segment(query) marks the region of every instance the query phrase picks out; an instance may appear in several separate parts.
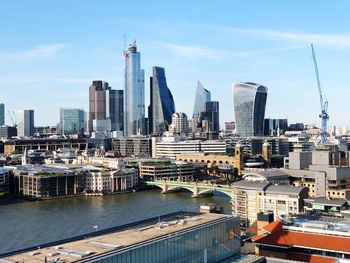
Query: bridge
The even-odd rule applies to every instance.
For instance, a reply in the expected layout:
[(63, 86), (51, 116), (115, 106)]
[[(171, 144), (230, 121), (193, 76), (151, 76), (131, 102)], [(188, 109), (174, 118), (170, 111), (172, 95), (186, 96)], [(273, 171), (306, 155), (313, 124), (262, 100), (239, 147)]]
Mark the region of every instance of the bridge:
[(192, 192), (192, 197), (197, 197), (205, 195), (214, 193), (215, 192), (220, 192), (225, 194), (231, 198), (232, 198), (232, 189), (230, 186), (226, 185), (220, 185), (208, 183), (190, 182), (184, 182), (164, 180), (157, 180), (153, 181), (148, 181), (144, 182), (148, 185), (158, 187), (162, 189), (162, 193), (166, 193), (180, 191), (183, 189), (186, 189)]

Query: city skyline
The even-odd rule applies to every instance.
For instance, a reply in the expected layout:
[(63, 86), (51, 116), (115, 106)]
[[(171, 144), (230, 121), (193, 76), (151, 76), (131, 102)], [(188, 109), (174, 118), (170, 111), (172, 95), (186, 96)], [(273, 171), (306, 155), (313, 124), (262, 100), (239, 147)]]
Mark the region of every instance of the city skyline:
[[(225, 2), (212, 4), (187, 3), (184, 10), (180, 4), (136, 1), (131, 4), (107, 2), (103, 4), (61, 1), (57, 4), (38, 1), (28, 4), (12, 1), (0, 3), (3, 22), (0, 29), (5, 37), (0, 43), (0, 57), (3, 63), (0, 67), (0, 84), (4, 87), (0, 96), (0, 102), (5, 103), (6, 111), (27, 108), (35, 110), (36, 125), (56, 125), (59, 121), (59, 108), (78, 107), (88, 110), (88, 87), (93, 79), (104, 79), (115, 89), (123, 89), (124, 61), (122, 51), (124, 47), (124, 33), (128, 44), (136, 37), (142, 57), (142, 66), (145, 70), (146, 106), (149, 101), (148, 78), (151, 74), (152, 66), (164, 67), (167, 72), (168, 86), (172, 91), (178, 111), (192, 115), (195, 88), (198, 80), (212, 93), (213, 99), (220, 102), (220, 124), (234, 119), (231, 83), (242, 81), (258, 82), (269, 87), (269, 97), (266, 108), (265, 118), (288, 118), (289, 124), (297, 121), (319, 125), (319, 103), (309, 44), (314, 42), (322, 82), (329, 104), (330, 125), (350, 126), (343, 110), (348, 92), (344, 84), (348, 82), (346, 69), (350, 54), (350, 37), (346, 20), (349, 3), (330, 6), (333, 12), (329, 12), (329, 7), (323, 1), (316, 6), (309, 3), (297, 2), (280, 4), (277, 0), (262, 4), (257, 1), (238, 3)], [(156, 14), (143, 12), (145, 5), (162, 8), (168, 12)], [(89, 17), (92, 12), (101, 17), (98, 21)], [(59, 12), (65, 10), (65, 21), (60, 20)], [(130, 6), (134, 12), (121, 12)], [(6, 112), (6, 124), (12, 124)], [(298, 11), (298, 16), (292, 16), (293, 10)], [(81, 15), (76, 17), (78, 10)]]

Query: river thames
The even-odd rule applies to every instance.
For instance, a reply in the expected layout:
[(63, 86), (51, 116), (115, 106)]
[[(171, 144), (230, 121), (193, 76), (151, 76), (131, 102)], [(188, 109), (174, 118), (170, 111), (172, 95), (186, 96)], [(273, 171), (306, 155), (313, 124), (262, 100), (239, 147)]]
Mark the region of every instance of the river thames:
[(95, 196), (67, 198), (34, 202), (27, 201), (14, 204), (0, 205), (0, 254), (14, 250), (87, 233), (94, 231), (94, 226), (97, 226), (99, 230), (132, 222), (147, 218), (181, 210), (188, 211), (198, 211), (201, 204), (210, 203), (214, 204), (218, 207), (223, 207), (225, 213), (230, 214), (231, 208), (229, 196), (217, 195), (210, 197), (191, 198), (191, 193), (185, 192), (165, 194), (161, 194), (159, 189), (139, 192), (105, 196)]

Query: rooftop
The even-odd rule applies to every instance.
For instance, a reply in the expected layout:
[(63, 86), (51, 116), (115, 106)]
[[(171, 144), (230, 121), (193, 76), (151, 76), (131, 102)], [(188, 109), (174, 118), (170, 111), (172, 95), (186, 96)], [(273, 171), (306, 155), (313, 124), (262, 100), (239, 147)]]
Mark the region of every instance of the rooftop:
[(288, 194), (297, 195), (301, 194), (302, 191), (307, 191), (309, 190), (305, 187), (301, 187), (280, 185), (270, 185), (265, 191), (266, 193), (277, 194)]
[(264, 190), (272, 183), (266, 182), (252, 181), (248, 181), (243, 180), (236, 182), (231, 185), (233, 187), (241, 188), (245, 189), (256, 190)]
[(320, 197), (316, 198), (308, 198), (304, 200), (305, 202), (313, 204), (320, 204), (330, 206), (342, 206), (346, 204), (347, 202), (347, 200), (341, 199), (328, 199), (324, 197)]
[(223, 221), (233, 216), (216, 214), (198, 214), (193, 213), (190, 215), (180, 217), (180, 213), (173, 213), (173, 214), (162, 217), (160, 222), (158, 217), (142, 221), (111, 229), (99, 231), (97, 234), (93, 233), (68, 240), (61, 242), (57, 242), (41, 246), (38, 248), (30, 248), (22, 251), (10, 253), (6, 255), (2, 255), (2, 259), (9, 260), (9, 262), (45, 262), (45, 256), (48, 262), (55, 260), (59, 257), (60, 261), (69, 262), (80, 260), (86, 260), (87, 263), (94, 258), (108, 254), (129, 249), (133, 245), (144, 245), (158, 238), (166, 238), (174, 233), (183, 232), (208, 224), (212, 224), (214, 222)]

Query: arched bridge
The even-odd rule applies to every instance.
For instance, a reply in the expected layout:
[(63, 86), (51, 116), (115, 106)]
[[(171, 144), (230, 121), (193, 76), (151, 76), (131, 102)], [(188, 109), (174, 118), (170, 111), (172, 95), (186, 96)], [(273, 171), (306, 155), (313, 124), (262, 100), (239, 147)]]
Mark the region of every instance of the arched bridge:
[(182, 189), (186, 189), (192, 192), (192, 197), (197, 197), (203, 195), (210, 194), (214, 192), (220, 192), (225, 194), (232, 198), (232, 189), (230, 186), (224, 185), (209, 184), (196, 182), (183, 182), (164, 180), (157, 180), (153, 181), (146, 181), (146, 185), (156, 186), (162, 189), (162, 193), (165, 193), (177, 191)]

